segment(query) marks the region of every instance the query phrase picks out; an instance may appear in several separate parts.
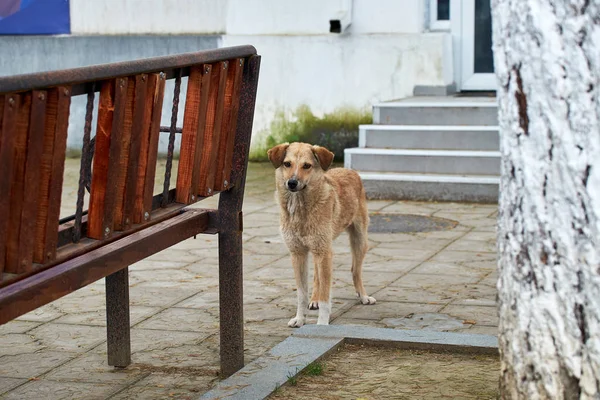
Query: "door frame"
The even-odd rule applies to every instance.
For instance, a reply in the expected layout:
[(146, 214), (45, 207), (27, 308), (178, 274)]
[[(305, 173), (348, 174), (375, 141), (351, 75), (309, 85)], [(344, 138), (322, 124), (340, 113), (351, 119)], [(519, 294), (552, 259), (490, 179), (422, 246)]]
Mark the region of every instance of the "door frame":
[(451, 0), (450, 5), (450, 23), (453, 46), (454, 70), (456, 85), (458, 90), (496, 90), (497, 86), (496, 77), (494, 73), (474, 73), (474, 18), (475, 0)]

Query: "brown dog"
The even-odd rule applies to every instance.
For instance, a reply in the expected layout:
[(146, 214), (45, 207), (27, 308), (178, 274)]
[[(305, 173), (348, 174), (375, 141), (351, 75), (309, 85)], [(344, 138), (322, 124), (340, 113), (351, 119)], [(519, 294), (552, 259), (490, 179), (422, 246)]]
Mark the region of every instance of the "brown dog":
[[(276, 198), (280, 205), (280, 227), (283, 238), (291, 254), (297, 287), (298, 304), (296, 317), (288, 322), (289, 327), (301, 327), (305, 321), (306, 308), (319, 310), (318, 325), (328, 325), (331, 311), (332, 261), (332, 243), (344, 230), (348, 231), (352, 253), (352, 272), (355, 289), (362, 304), (375, 304), (376, 300), (366, 294), (362, 280), (362, 265), (368, 248), (367, 231), (369, 220), (365, 192), (359, 175), (354, 171), (342, 168), (329, 169), (335, 155), (325, 148), (304, 143), (285, 143), (274, 147), (268, 151), (268, 157), (276, 169)], [(313, 254), (315, 266), (313, 290), (309, 305), (308, 296), (308, 268), (307, 263), (309, 251)]]

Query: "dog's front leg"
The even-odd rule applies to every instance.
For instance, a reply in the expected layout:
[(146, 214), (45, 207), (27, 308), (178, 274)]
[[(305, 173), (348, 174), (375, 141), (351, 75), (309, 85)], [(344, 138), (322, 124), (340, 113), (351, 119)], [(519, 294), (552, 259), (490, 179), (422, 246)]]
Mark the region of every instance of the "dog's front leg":
[(328, 325), (331, 312), (331, 296), (332, 274), (332, 258), (333, 254), (331, 249), (329, 249), (319, 254), (314, 253), (314, 260), (319, 276), (318, 301), (319, 311), (317, 325)]
[(304, 325), (305, 321), (305, 313), (308, 306), (308, 267), (307, 265), (308, 251), (296, 251), (291, 254), (297, 288), (297, 315), (288, 322), (288, 327), (300, 327)]

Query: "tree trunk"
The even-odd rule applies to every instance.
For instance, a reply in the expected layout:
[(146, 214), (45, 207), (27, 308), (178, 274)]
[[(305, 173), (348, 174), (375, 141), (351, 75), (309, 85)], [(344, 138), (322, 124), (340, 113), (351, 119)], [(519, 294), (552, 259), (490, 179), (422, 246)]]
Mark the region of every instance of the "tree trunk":
[(600, 235), (600, 0), (492, 0), (494, 50), (498, 89), (502, 166), (498, 228), (499, 267), (498, 302), (500, 319), (501, 389), (503, 398), (524, 399), (600, 399)]

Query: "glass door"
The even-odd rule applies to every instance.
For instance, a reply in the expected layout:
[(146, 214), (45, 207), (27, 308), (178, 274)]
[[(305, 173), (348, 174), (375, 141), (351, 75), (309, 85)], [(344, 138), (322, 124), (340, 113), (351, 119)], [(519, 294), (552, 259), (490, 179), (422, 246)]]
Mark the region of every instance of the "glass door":
[(492, 42), (492, 26), (490, 0), (463, 0), (462, 5), (461, 26), (462, 24), (461, 45), (461, 90), (496, 90), (496, 79), (494, 73)]

